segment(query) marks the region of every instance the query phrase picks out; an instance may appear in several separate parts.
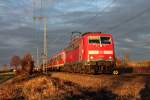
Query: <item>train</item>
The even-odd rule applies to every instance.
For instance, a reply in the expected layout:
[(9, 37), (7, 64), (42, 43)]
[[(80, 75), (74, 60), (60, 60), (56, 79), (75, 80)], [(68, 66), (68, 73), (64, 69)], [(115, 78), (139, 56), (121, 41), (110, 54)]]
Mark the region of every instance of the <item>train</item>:
[[(72, 35), (71, 40), (67, 46), (62, 50), (61, 51), (50, 58), (48, 60), (48, 69), (50, 70), (70, 72), (79, 73), (87, 73), (91, 74), (102, 73), (111, 73), (116, 74), (120, 73), (115, 68), (116, 64), (115, 55), (114, 42), (112, 34), (105, 33), (99, 32), (85, 32), (83, 33), (79, 32), (73, 32)], [(75, 35), (73, 34), (77, 34), (78, 33), (78, 35)]]

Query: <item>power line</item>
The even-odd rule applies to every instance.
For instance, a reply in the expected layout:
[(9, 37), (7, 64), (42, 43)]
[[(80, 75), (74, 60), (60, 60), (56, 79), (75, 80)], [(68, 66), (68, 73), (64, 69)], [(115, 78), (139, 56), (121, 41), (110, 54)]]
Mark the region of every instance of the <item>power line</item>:
[[(101, 10), (102, 13), (110, 6), (116, 2), (118, 0), (112, 0), (112, 2), (107, 5), (102, 9)], [(88, 20), (83, 24), (87, 24), (91, 22), (92, 20), (93, 22), (93, 18), (94, 19), (101, 13), (97, 13)], [(83, 28), (81, 27), (78, 29), (74, 30), (74, 32), (78, 30), (80, 30), (80, 28)], [(98, 0), (94, 1), (96, 2), (96, 4), (98, 4), (97, 1)], [(98, 10), (98, 7), (97, 8)], [(70, 33), (69, 32), (69, 34), (70, 34)], [(97, 6), (97, 5), (96, 5), (96, 6)]]
[[(98, 15), (103, 13), (107, 8), (116, 2), (118, 0), (112, 0), (112, 2), (107, 5), (102, 9), (101, 10), (100, 12), (103, 12), (101, 13), (97, 13), (92, 17), (83, 24), (87, 24), (91, 22), (91, 20), (92, 22), (94, 18), (95, 19)], [(97, 0), (96, 1), (97, 3)], [(97, 6), (97, 8), (98, 8), (98, 7)], [(79, 29), (78, 28), (78, 30), (79, 30)]]
[[(112, 2), (107, 5), (102, 9), (101, 10), (102, 13), (110, 6), (116, 2), (118, 0), (112, 0)], [(96, 13), (98, 14), (94, 14), (96, 15), (92, 17), (83, 24), (87, 24), (91, 22), (92, 20), (93, 22), (93, 18), (94, 19), (101, 13)], [(78, 29), (74, 30), (74, 31), (81, 30), (79, 29), (83, 27), (81, 27)], [(97, 1), (98, 0), (94, 1), (96, 2), (96, 4), (98, 4)], [(97, 8), (98, 10), (98, 7)], [(96, 5), (96, 6), (97, 6), (97, 5)]]
[[(57, 37), (55, 40), (55, 41), (61, 38), (62, 37)], [(70, 34), (71, 33), (73, 32), (68, 32), (66, 35)], [(97, 2), (97, 0), (94, 1)], [(87, 22), (88, 22), (88, 21), (87, 20)], [(70, 37), (71, 37), (71, 36), (70, 35)]]
[[(148, 8), (142, 11), (143, 12), (138, 13), (135, 15), (123, 21), (116, 25), (111, 28), (110, 27), (110, 31), (112, 31), (118, 28), (122, 25), (126, 25), (125, 24), (132, 21), (133, 20), (134, 20), (139, 17), (143, 15), (144, 13), (149, 11), (150, 9), (150, 8)], [(129, 45), (133, 47), (135, 46)], [(137, 54), (139, 54), (138, 52)], [(141, 52), (140, 54), (142, 54)], [(135, 53), (135, 52), (134, 51), (134, 53)]]
[(139, 13), (125, 20), (114, 26), (109, 29), (111, 31), (112, 31), (118, 28), (122, 25), (124, 25), (129, 22), (136, 19), (137, 18), (143, 15), (144, 13), (149, 11), (150, 9), (150, 8), (148, 8)]
[[(102, 13), (110, 6), (116, 2), (116, 0), (112, 0), (112, 2), (105, 6), (101, 11)], [(94, 19), (101, 13), (97, 13), (97, 14), (87, 21), (88, 24), (91, 20), (92, 22), (92, 19)]]
[[(116, 2), (116, 0), (112, 0), (112, 2), (107, 5), (103, 9), (101, 9), (101, 12), (104, 12), (108, 7), (111, 6), (113, 3)], [(90, 23), (93, 19), (95, 19), (100, 13), (96, 13), (96, 15), (93, 16), (89, 20), (84, 23), (87, 24)], [(42, 9), (43, 8), (42, 5), (43, 5), (41, 1), (41, 13), (43, 10)], [(97, 0), (94, 1), (97, 2)], [(41, 0), (42, 1), (42, 0)], [(96, 4), (97, 4), (97, 3)], [(97, 7), (98, 8), (98, 7)], [(79, 29), (78, 30), (79, 30)]]

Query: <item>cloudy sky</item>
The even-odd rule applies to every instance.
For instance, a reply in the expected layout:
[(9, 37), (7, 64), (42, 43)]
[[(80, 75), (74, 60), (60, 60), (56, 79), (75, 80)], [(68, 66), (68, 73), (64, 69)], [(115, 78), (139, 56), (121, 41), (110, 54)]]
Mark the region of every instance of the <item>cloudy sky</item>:
[(36, 48), (42, 48), (43, 30), (43, 22), (39, 20), (33, 21), (33, 16), (47, 16), (48, 20), (47, 19), (48, 27), (48, 44), (49, 56), (53, 55), (67, 45), (70, 39), (71, 33), (73, 31), (79, 31), (83, 32), (92, 31), (99, 31), (113, 34), (115, 39), (116, 55), (121, 57), (124, 51), (128, 52), (131, 59), (138, 59), (136, 60), (145, 59), (150, 59), (150, 0), (42, 0), (42, 5), (40, 0), (0, 0), (0, 64), (8, 63), (12, 55), (22, 55), (26, 52), (31, 52), (34, 56), (36, 53)]

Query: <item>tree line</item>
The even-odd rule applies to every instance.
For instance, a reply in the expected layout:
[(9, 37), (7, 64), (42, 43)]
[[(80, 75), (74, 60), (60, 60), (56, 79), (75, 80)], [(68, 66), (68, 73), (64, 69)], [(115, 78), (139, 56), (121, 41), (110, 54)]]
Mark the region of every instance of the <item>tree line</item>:
[(34, 60), (32, 59), (32, 55), (29, 53), (28, 53), (24, 54), (24, 56), (22, 58), (16, 55), (13, 55), (11, 58), (10, 64), (13, 68), (14, 72), (17, 74), (32, 74), (33, 72), (34, 64)]

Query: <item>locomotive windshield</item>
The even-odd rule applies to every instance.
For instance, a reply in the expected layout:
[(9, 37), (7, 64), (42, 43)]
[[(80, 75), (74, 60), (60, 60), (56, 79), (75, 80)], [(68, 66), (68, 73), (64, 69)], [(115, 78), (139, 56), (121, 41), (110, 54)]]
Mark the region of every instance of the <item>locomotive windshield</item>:
[(102, 44), (111, 44), (111, 38), (109, 37), (100, 37), (101, 43)]
[(89, 36), (89, 43), (92, 44), (92, 43), (97, 44), (111, 44), (111, 38), (110, 37), (106, 37), (102, 36), (103, 37), (97, 36)]
[(100, 43), (100, 39), (99, 36), (90, 36), (89, 39), (89, 43), (97, 43), (95, 44), (99, 43), (98, 44)]

